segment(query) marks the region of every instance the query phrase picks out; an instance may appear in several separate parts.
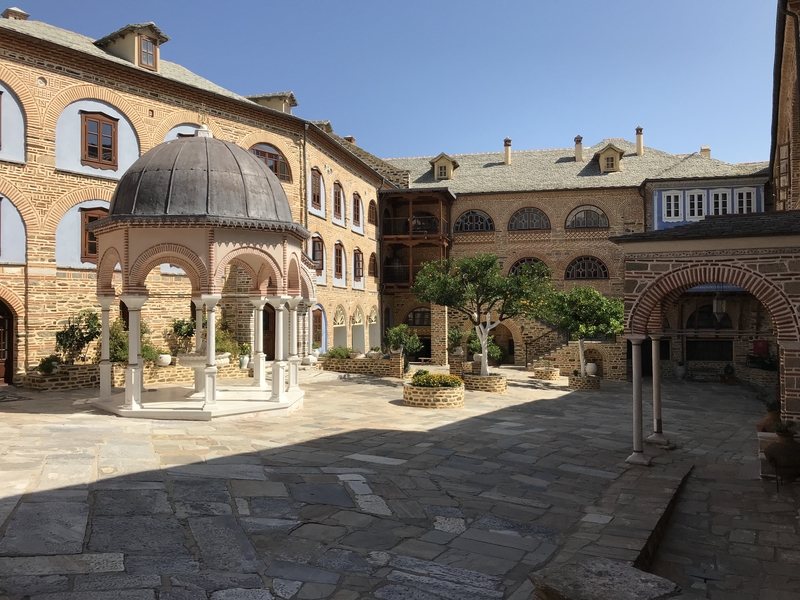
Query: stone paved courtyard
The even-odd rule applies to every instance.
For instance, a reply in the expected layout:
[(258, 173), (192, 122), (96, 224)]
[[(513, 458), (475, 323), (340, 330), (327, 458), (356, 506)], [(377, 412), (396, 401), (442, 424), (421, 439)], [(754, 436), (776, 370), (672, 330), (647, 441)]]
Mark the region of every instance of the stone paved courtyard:
[(87, 406), (88, 391), (41, 395), (16, 388), (0, 389), (0, 598), (55, 600), (217, 600), (285, 598), (388, 599), (529, 598), (534, 590), (526, 575), (546, 563), (596, 555), (633, 562), (676, 487), (693, 465), (651, 570), (682, 585), (685, 591), (716, 600), (800, 598), (799, 488), (758, 481), (754, 424), (764, 409), (749, 389), (706, 383), (665, 382), (664, 427), (677, 449), (647, 448), (655, 463), (650, 469), (624, 464), (630, 449), (630, 384), (604, 381), (601, 392), (571, 392), (560, 382), (539, 382), (511, 369), (508, 396), (466, 392), (466, 409), (436, 411), (403, 407), (399, 382), (323, 372), (306, 372), (306, 407), (287, 417), (254, 416), (198, 422), (132, 420), (101, 414)]

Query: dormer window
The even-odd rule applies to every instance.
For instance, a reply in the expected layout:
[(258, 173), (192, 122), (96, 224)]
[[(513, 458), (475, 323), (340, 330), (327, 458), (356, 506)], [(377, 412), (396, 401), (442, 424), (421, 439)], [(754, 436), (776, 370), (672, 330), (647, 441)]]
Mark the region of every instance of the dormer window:
[(433, 169), (433, 176), (435, 180), (446, 180), (454, 178), (454, 172), (459, 166), (458, 162), (443, 153), (441, 153), (431, 160), (430, 163)]
[(625, 152), (620, 148), (616, 146), (612, 143), (608, 143), (607, 145), (597, 152), (594, 156), (597, 160), (601, 173), (617, 172), (621, 171), (621, 162)]
[(440, 179), (446, 179), (447, 177), (447, 166), (445, 165), (439, 165), (438, 168), (437, 178)]
[(157, 70), (156, 45), (152, 39), (146, 36), (139, 36), (139, 50), (140, 66), (152, 70)]
[(615, 157), (611, 156), (607, 156), (606, 158), (605, 156), (605, 170), (608, 171), (614, 171), (615, 169), (616, 162)]

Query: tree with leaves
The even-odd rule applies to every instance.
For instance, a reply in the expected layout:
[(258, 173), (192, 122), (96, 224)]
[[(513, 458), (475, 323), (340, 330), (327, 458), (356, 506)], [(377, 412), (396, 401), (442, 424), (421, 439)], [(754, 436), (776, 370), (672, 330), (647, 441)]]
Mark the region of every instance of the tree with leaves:
[(411, 291), (420, 301), (447, 307), (465, 316), (474, 328), (482, 349), (481, 375), (488, 376), (488, 343), (490, 331), (503, 321), (528, 313), (533, 314), (546, 303), (546, 299), (550, 293), (550, 271), (543, 264), (525, 265), (517, 272), (503, 275), (498, 257), (492, 254), (479, 254), (471, 258), (447, 259), (426, 263), (417, 275)]
[(579, 342), (580, 370), (581, 376), (585, 377), (585, 367), (584, 342), (585, 338), (607, 337), (621, 333), (623, 329), (624, 304), (620, 298), (607, 298), (592, 287), (576, 287), (567, 292), (553, 292), (548, 298), (544, 307), (529, 315), (567, 332)]

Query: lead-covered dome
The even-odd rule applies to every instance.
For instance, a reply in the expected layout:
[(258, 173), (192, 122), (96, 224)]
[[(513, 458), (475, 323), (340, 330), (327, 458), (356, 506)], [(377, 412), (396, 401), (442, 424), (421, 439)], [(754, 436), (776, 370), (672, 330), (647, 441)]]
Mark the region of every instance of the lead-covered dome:
[(196, 136), (178, 139), (163, 143), (146, 152), (128, 169), (119, 182), (111, 203), (109, 215), (112, 219), (129, 217), (147, 219), (160, 217), (170, 221), (186, 219), (235, 223), (260, 221), (302, 229), (294, 223), (287, 197), (276, 175), (261, 161), (244, 149), (232, 143), (214, 139), (208, 130), (199, 130)]

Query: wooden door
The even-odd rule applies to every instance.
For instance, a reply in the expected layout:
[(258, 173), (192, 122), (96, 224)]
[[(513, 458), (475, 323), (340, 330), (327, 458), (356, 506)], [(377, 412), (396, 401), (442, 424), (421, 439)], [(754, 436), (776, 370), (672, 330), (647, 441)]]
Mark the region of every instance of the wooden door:
[(264, 306), (263, 317), (263, 350), (265, 355), (265, 359), (271, 361), (275, 359), (275, 312), (273, 307), (268, 304)]
[(12, 382), (14, 368), (13, 367), (13, 315), (6, 305), (0, 302), (0, 380), (10, 383)]
[(323, 330), (322, 310), (315, 310), (312, 312), (313, 318), (313, 333), (312, 342), (318, 344), (322, 346)]

